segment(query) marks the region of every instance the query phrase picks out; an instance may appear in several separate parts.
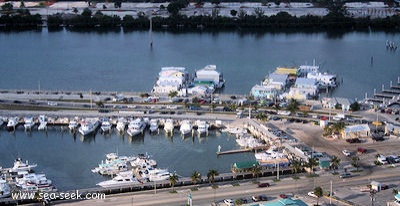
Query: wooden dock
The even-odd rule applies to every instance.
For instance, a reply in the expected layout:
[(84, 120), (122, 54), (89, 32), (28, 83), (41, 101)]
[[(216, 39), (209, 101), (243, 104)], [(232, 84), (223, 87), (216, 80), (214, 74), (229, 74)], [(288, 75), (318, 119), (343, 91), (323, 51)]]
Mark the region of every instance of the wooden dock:
[(265, 150), (269, 148), (269, 146), (256, 146), (258, 147), (250, 148), (239, 149), (223, 151), (217, 152), (217, 155), (221, 155), (234, 154), (238, 153), (251, 152), (259, 150)]

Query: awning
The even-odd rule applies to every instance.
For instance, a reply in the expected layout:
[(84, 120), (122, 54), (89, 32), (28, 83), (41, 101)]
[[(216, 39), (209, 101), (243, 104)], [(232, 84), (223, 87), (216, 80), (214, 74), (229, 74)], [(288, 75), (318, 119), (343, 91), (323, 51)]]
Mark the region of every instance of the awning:
[(396, 200), (400, 201), (400, 194), (396, 194), (395, 197)]

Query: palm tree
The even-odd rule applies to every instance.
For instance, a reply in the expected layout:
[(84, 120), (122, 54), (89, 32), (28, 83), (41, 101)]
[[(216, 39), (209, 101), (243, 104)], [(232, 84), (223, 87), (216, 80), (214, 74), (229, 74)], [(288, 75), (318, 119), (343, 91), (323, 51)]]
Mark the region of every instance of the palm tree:
[(261, 174), (261, 167), (260, 169), (259, 165), (254, 165), (251, 170), (253, 177), (254, 178), (258, 177), (259, 174)]
[(334, 171), (335, 174), (335, 170), (338, 169), (339, 165), (340, 165), (341, 159), (336, 156), (332, 156), (332, 158), (330, 162), (331, 167)]
[(356, 166), (357, 172), (359, 168), (359, 164), (360, 158), (358, 156), (354, 156), (350, 159), (352, 160), (352, 164), (355, 168)]
[(321, 187), (315, 187), (314, 190), (314, 195), (318, 196), (317, 197), (317, 205), (319, 205), (319, 198), (323, 196), (323, 191)]
[(213, 184), (215, 179), (215, 176), (218, 176), (219, 174), (217, 170), (210, 169), (207, 174), (207, 177), (210, 183)]
[(293, 172), (295, 175), (295, 177), (298, 172), (299, 171), (302, 169), (302, 161), (296, 160), (296, 159), (292, 161), (292, 164), (291, 162)]
[(169, 182), (172, 187), (173, 192), (174, 190), (174, 186), (177, 182), (179, 179), (179, 178), (175, 172), (169, 176)]
[(176, 91), (170, 91), (168, 95), (170, 98), (176, 97), (178, 94), (178, 92)]
[(201, 176), (200, 173), (195, 170), (195, 172), (194, 170), (191, 176), (191, 179), (194, 185), (195, 185), (201, 180)]
[(310, 168), (310, 173), (313, 173), (314, 166), (317, 166), (318, 164), (318, 162), (316, 158), (314, 156), (313, 158), (309, 158), (307, 163), (307, 167)]
[(332, 126), (333, 133), (334, 132), (340, 133), (345, 127), (346, 126), (344, 122), (337, 122), (336, 124), (335, 122)]
[(287, 111), (288, 110), (293, 114), (299, 109), (299, 105), (301, 105), (297, 102), (298, 101), (292, 98), (289, 103), (287, 107)]

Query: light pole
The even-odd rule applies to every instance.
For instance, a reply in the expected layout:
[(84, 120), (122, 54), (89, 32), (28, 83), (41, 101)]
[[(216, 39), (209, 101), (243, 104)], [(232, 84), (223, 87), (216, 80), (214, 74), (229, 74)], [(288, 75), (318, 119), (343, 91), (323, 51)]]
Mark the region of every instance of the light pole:
[(374, 197), (377, 191), (373, 189), (371, 189), (370, 192), (371, 201), (371, 205), (374, 206), (375, 197)]

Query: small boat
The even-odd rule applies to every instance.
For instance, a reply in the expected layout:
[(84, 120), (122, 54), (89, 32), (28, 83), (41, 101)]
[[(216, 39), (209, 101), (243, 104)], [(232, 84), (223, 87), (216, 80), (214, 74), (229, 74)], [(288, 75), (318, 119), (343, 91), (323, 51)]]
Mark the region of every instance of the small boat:
[(5, 198), (10, 196), (11, 194), (11, 189), (9, 185), (5, 180), (1, 179), (0, 180), (0, 198)]
[(34, 168), (37, 167), (37, 164), (29, 164), (27, 160), (25, 163), (24, 163), (21, 158), (17, 158), (14, 162), (14, 163), (13, 167), (9, 169), (10, 174), (11, 173), (13, 172), (26, 171), (30, 171)]
[(131, 171), (127, 171), (125, 172), (121, 172), (116, 175), (113, 179), (106, 181), (101, 182), (97, 184), (98, 186), (107, 188), (108, 187), (117, 187), (128, 186), (137, 184), (141, 184)]
[(120, 133), (124, 133), (127, 123), (127, 120), (124, 118), (119, 118), (117, 121), (116, 130)]
[(40, 115), (38, 119), (39, 121), (38, 131), (39, 130), (46, 130), (47, 128), (47, 117), (44, 115)]
[(24, 120), (24, 125), (25, 131), (31, 131), (31, 130), (35, 124), (34, 119), (33, 121), (33, 117), (25, 117)]
[(197, 128), (198, 126), (197, 132), (200, 137), (203, 133), (204, 134), (208, 135), (208, 130), (209, 126), (206, 121), (202, 121), (198, 120), (197, 123)]
[(150, 123), (150, 125), (149, 129), (151, 133), (153, 133), (157, 131), (158, 131), (159, 127), (159, 123), (158, 119), (151, 119), (149, 125)]
[(148, 177), (149, 181), (163, 181), (168, 180), (171, 174), (167, 169), (161, 169), (155, 168), (157, 169), (149, 170), (149, 172)]
[(103, 119), (101, 125), (101, 130), (104, 134), (105, 133), (111, 132), (112, 125), (109, 119)]
[(68, 126), (69, 130), (73, 132), (77, 130), (78, 126), (79, 126), (78, 119), (76, 116), (75, 118), (69, 121), (69, 125)]
[(80, 134), (84, 136), (89, 134), (94, 133), (99, 126), (100, 124), (98, 119), (96, 118), (86, 118), (88, 119), (84, 119), (81, 123), (81, 126), (78, 131), (79, 131)]
[(192, 127), (193, 127), (191, 122), (189, 120), (186, 120), (182, 121), (182, 122), (180, 126), (180, 129), (179, 129), (181, 133), (182, 136), (184, 136), (192, 132)]
[(171, 133), (171, 135), (173, 134), (174, 124), (173, 120), (171, 119), (167, 119), (164, 124), (164, 130), (168, 136), (169, 133)]
[(137, 135), (142, 134), (144, 130), (146, 127), (146, 123), (140, 118), (136, 118), (136, 119), (130, 122), (128, 126), (127, 132), (129, 136), (133, 137)]
[(14, 131), (18, 125), (19, 121), (18, 122), (18, 117), (10, 117), (9, 119), (8, 117), (7, 130), (8, 131)]

